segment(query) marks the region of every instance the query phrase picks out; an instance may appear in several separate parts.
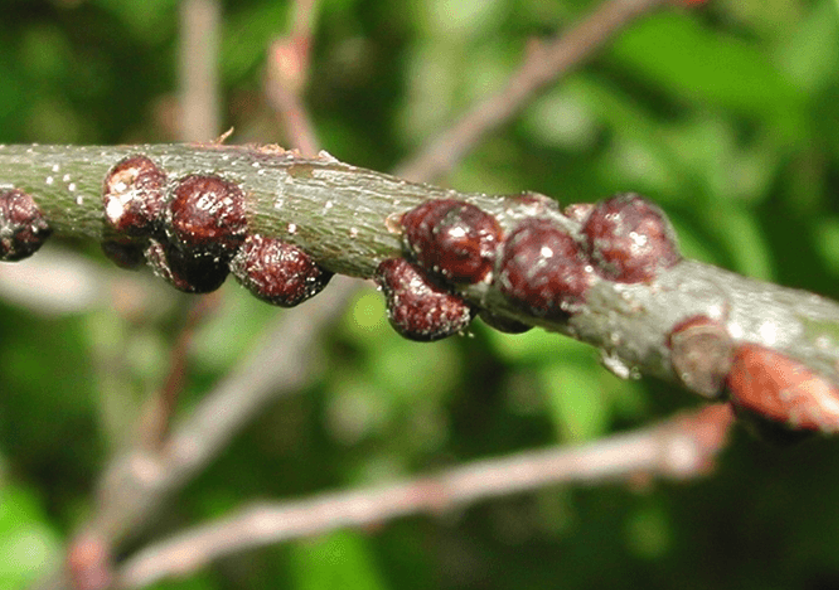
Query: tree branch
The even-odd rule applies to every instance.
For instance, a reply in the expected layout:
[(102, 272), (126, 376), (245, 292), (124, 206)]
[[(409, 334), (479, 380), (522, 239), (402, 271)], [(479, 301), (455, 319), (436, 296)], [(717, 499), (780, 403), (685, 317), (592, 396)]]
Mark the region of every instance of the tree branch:
[(119, 588), (141, 588), (170, 576), (188, 574), (225, 555), (288, 540), (322, 533), (339, 528), (364, 526), (419, 512), (435, 514), (481, 500), (522, 492), (550, 484), (575, 482), (589, 485), (643, 475), (684, 479), (704, 474), (708, 471), (716, 455), (725, 445), (733, 414), (724, 403), (666, 420), (660, 424), (626, 434), (616, 435), (578, 447), (563, 446), (521, 453), (505, 458), (479, 461), (426, 476), (381, 487), (323, 494), (300, 501), (251, 505), (215, 522), (199, 526), (139, 551), (122, 565), (116, 575)]
[[(581, 218), (571, 212), (567, 217), (542, 196), (498, 196), (460, 192), (430, 185), (412, 183), (389, 175), (344, 164), (326, 155), (311, 159), (273, 148), (190, 145), (156, 145), (129, 147), (7, 146), (0, 148), (0, 183), (33, 193), (54, 233), (99, 240), (114, 237), (102, 214), (101, 187), (110, 167), (126, 155), (140, 153), (161, 164), (170, 180), (222, 170), (225, 178), (234, 179), (247, 196), (248, 232), (276, 238), (298, 246), (322, 266), (334, 272), (365, 278), (372, 277), (382, 260), (404, 256), (399, 220), (402, 214), (430, 200), (453, 199), (474, 205), (497, 221), (504, 236), (525, 219), (545, 219), (569, 235), (581, 239)], [(677, 383), (684, 381), (673, 364), (669, 338), (685, 320), (702, 317), (725, 324), (735, 343), (752, 343), (791, 358), (832, 383), (839, 382), (839, 305), (815, 295), (749, 279), (707, 264), (686, 260), (660, 271), (653, 281), (628, 283), (600, 278), (588, 290), (585, 304), (568, 318), (529, 313), (503, 295), (496, 282), (453, 285), (457, 293), (482, 310), (532, 326), (539, 326), (577, 338), (599, 348), (607, 366), (623, 377), (649, 374)], [(709, 394), (688, 383), (683, 383), (698, 393)]]
[(597, 51), (618, 32), (637, 18), (658, 8), (674, 4), (674, 0), (613, 0), (598, 5), (594, 12), (560, 38), (547, 45), (537, 42), (533, 43), (523, 64), (510, 78), (502, 90), (472, 107), (460, 120), (423, 146), (418, 153), (395, 169), (395, 175), (412, 180), (433, 180), (448, 172), (484, 135), (507, 121), (543, 88), (568, 72)]

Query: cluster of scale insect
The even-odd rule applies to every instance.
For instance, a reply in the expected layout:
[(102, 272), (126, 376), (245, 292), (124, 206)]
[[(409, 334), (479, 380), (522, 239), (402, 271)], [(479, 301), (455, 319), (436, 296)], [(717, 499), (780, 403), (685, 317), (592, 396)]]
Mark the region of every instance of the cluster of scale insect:
[(145, 155), (138, 154), (126, 157), (113, 166), (106, 177), (103, 190), (104, 219), (115, 235), (103, 243), (103, 251), (120, 266), (129, 267), (144, 259), (158, 275), (179, 290), (190, 293), (206, 293), (218, 289), (232, 272), (239, 282), (259, 298), (272, 304), (288, 307), (298, 304), (319, 292), (332, 276), (301, 249), (278, 240), (249, 235), (244, 192), (238, 184), (216, 174), (192, 174), (179, 179), (171, 179), (162, 168)]
[[(401, 335), (417, 340), (434, 340), (463, 331), (476, 313), (497, 328), (517, 333), (529, 327), (515, 319), (475, 308), (457, 294), (460, 288), (482, 282), (497, 290), (516, 309), (529, 316), (565, 321), (584, 310), (588, 292), (599, 280), (623, 284), (650, 283), (682, 259), (670, 222), (657, 206), (636, 194), (628, 192), (594, 204), (571, 205), (564, 210), (565, 217), (580, 228), (574, 233), (550, 215), (537, 213), (518, 222), (505, 234), (493, 217), (471, 204), (447, 199), (427, 202), (405, 213), (401, 219), (405, 257), (383, 261), (375, 275), (385, 294), (390, 321)], [(813, 431), (839, 431), (839, 390), (831, 381), (788, 355), (751, 342), (735, 342), (723, 321), (698, 315), (678, 322), (666, 337), (673, 373), (687, 388), (711, 399), (727, 399), (739, 416), (758, 426), (761, 434), (777, 435)]]
[[(563, 214), (581, 229), (575, 234), (553, 219), (556, 208), (538, 195), (520, 202), (534, 207), (534, 213), (505, 231), (494, 217), (469, 203), (449, 199), (429, 201), (403, 214), (401, 221), (405, 257), (383, 260), (373, 276), (385, 293), (390, 322), (401, 335), (414, 340), (433, 341), (464, 331), (477, 314), (496, 329), (519, 333), (531, 327), (513, 317), (479, 309), (456, 293), (461, 287), (485, 282), (525, 315), (564, 321), (584, 309), (588, 291), (599, 281), (647, 283), (682, 260), (672, 228), (663, 213), (650, 202), (630, 192), (597, 203), (567, 206)], [(299, 248), (276, 239), (249, 234), (243, 191), (237, 184), (217, 175), (192, 175), (173, 180), (150, 158), (136, 153), (116, 163), (105, 178), (102, 201), (104, 221), (111, 231), (102, 248), (120, 266), (133, 267), (145, 259), (159, 275), (183, 292), (202, 293), (219, 288), (230, 272), (259, 299), (285, 307), (296, 305), (320, 292), (333, 276)], [(839, 431), (839, 390), (830, 380), (783, 353), (752, 342), (735, 342), (722, 321), (700, 316), (676, 323), (666, 339), (674, 375), (688, 388), (710, 398), (727, 398), (738, 414), (758, 425), (762, 432)], [(0, 259), (11, 262), (25, 258), (37, 251), (52, 232), (32, 195), (15, 188), (0, 191)]]
[[(278, 240), (249, 235), (244, 192), (238, 184), (216, 174), (195, 174), (176, 179), (171, 178), (161, 166), (144, 154), (132, 154), (116, 162), (106, 175), (102, 189), (103, 220), (107, 231), (101, 247), (106, 256), (122, 268), (135, 268), (145, 261), (161, 277), (179, 290), (190, 293), (206, 293), (220, 288), (232, 270), (237, 279), (258, 298), (273, 304), (287, 307), (296, 305), (320, 292), (332, 276), (301, 249)], [(30, 256), (41, 247), (51, 231), (33, 197), (20, 189), (0, 191), (0, 260), (15, 261)]]
[(17, 261), (28, 257), (35, 253), (40, 248), (51, 233), (50, 229), (41, 212), (31, 195), (21, 190), (13, 189), (0, 192), (0, 260), (9, 261)]
[[(458, 287), (486, 282), (499, 291), (513, 308), (529, 316), (565, 321), (583, 309), (590, 289), (599, 279), (627, 283), (653, 281), (659, 272), (672, 266), (681, 259), (669, 222), (656, 206), (637, 195), (618, 196), (594, 205), (582, 205), (566, 208), (567, 216), (582, 227), (577, 236), (550, 215), (557, 208), (543, 202), (547, 199), (538, 195), (517, 200), (521, 206), (533, 206), (538, 210), (505, 233), (494, 216), (469, 203), (450, 199), (428, 201), (405, 213), (401, 219), (403, 244), (408, 258), (452, 293)], [(527, 326), (517, 320), (482, 310), (480, 314), (491, 325), (510, 332), (526, 331)], [(391, 310), (391, 317), (410, 315)], [(400, 301), (414, 301), (416, 297), (402, 297)], [(424, 331), (441, 332), (429, 326)]]

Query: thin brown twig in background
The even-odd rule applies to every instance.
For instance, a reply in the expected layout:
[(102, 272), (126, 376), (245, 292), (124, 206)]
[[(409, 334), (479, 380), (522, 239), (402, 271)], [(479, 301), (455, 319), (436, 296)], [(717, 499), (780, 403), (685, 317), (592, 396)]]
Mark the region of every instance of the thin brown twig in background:
[(506, 122), (541, 90), (549, 84), (556, 81), (598, 50), (617, 33), (637, 18), (660, 7), (673, 4), (673, 0), (611, 0), (598, 6), (594, 12), (563, 36), (547, 45), (537, 42), (530, 44), (525, 60), (518, 70), (511, 76), (502, 90), (475, 105), (456, 123), (426, 143), (417, 154), (398, 166), (394, 172), (397, 176), (416, 181), (431, 181), (450, 171), (487, 133)]
[(219, 291), (201, 297), (190, 305), (184, 322), (169, 353), (170, 362), (169, 371), (160, 390), (153, 395), (149, 402), (148, 407), (140, 416), (140, 445), (150, 451), (156, 451), (161, 449), (169, 432), (171, 421), (175, 412), (180, 394), (184, 386), (189, 350), (193, 342), (195, 332), (199, 325), (218, 308), (220, 301)]
[(317, 0), (298, 0), (294, 6), (289, 35), (276, 39), (270, 46), (266, 71), (265, 92), (269, 103), (274, 110), (281, 125), (286, 130), (288, 145), (298, 149), (303, 155), (314, 156), (318, 151), (318, 140), (309, 115), (301, 99), (308, 80), (309, 62), (312, 31), (317, 15)]
[(219, 28), (221, 17), (221, 10), (218, 0), (184, 0), (180, 5), (181, 41), (179, 77), (181, 81), (180, 102), (181, 123), (179, 127), (180, 140), (185, 141), (209, 141), (218, 136), (220, 127), (219, 118), (220, 105), (218, 75), (218, 58)]
[(657, 425), (624, 434), (616, 435), (577, 447), (561, 446), (544, 450), (523, 452), (506, 458), (486, 460), (460, 466), (439, 473), (381, 487), (323, 494), (300, 501), (252, 505), (218, 521), (192, 529), (142, 550), (127, 560), (116, 574), (121, 588), (140, 588), (170, 576), (187, 574), (225, 555), (257, 547), (343, 528), (378, 524), (397, 517), (423, 512), (434, 514), (484, 499), (522, 492), (550, 484), (573, 482), (588, 484), (625, 479), (638, 474), (684, 479), (705, 474), (724, 445), (734, 417), (728, 404), (719, 404), (667, 420)]

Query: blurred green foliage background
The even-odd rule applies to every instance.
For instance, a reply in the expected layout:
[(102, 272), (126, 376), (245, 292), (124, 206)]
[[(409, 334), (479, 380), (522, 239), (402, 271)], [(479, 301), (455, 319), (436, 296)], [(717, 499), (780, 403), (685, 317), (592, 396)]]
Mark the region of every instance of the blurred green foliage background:
[[(703, 9), (665, 11), (634, 24), (606, 50), (537, 99), (522, 115), (483, 142), (444, 182), (461, 189), (506, 193), (534, 189), (566, 203), (595, 200), (619, 191), (638, 190), (660, 203), (674, 222), (686, 254), (745, 274), (839, 298), (839, 6), (836, 0), (712, 0)], [(198, 575), (157, 585), (169, 589), (264, 588), (372, 590), (427, 588), (839, 588), (839, 443), (819, 438), (787, 449), (767, 445), (738, 430), (714, 473), (704, 480), (590, 487), (558, 486), (476, 505), (441, 517), (419, 516), (386, 523), (372, 531), (344, 531), (226, 558)], [(247, 500), (301, 497), (320, 491), (366, 485), (556, 442), (577, 443), (648, 424), (698, 402), (689, 395), (657, 381), (621, 382), (600, 367), (593, 349), (538, 331), (518, 336), (501, 335), (476, 322), (471, 336), (428, 345), (402, 341), (387, 325), (380, 296), (371, 289), (359, 295), (338, 326), (324, 338), (321, 378), (315, 387), (274, 404), (201, 476), (167, 505), (165, 518), (136, 543), (224, 514)], [(131, 441), (131, 424), (145, 398), (161, 384), (182, 307), (135, 322), (111, 308), (50, 318), (0, 300), (0, 588), (16, 588), (59, 559), (64, 539), (91, 511), (91, 487), (108, 456)], [(500, 87), (522, 58), (528, 39), (562, 31), (597, 4), (586, 0), (325, 0), (320, 9), (307, 102), (323, 146), (342, 161), (387, 171), (472, 104)], [(174, 0), (2, 0), (0, 22), (0, 143), (118, 143), (171, 141), (176, 98), (177, 4)], [(284, 141), (262, 93), (268, 43), (287, 30), (290, 2), (278, 0), (225, 1), (220, 57), (226, 126), (235, 125), (234, 141)], [(230, 280), (219, 311), (201, 327), (190, 357), (189, 381), (180, 412), (187, 412), (249, 349), (277, 310), (251, 299)], [(65, 243), (64, 247), (83, 252), (110, 272), (95, 244)]]

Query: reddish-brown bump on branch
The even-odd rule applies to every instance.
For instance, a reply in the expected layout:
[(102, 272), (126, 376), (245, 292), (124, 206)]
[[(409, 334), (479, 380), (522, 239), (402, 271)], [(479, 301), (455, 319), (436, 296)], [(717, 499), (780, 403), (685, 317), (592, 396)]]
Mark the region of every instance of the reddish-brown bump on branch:
[(731, 369), (725, 382), (733, 406), (740, 416), (771, 422), (790, 430), (819, 431), (825, 433), (839, 433), (839, 389), (830, 380), (808, 368), (800, 362), (778, 351), (754, 343), (745, 343), (736, 348)]
[(117, 232), (131, 236), (146, 236), (155, 233), (159, 228), (166, 201), (166, 174), (147, 155), (135, 154), (122, 159), (109, 171), (106, 177), (103, 190), (103, 204), (106, 222)]
[(659, 272), (675, 265), (681, 258), (674, 231), (668, 219), (658, 207), (638, 194), (625, 193), (597, 203), (589, 214), (582, 231), (587, 240), (586, 246), (598, 272), (605, 278), (623, 283), (649, 282), (653, 280)]
[(28, 257), (35, 253), (40, 248), (51, 233), (50, 229), (41, 212), (31, 195), (17, 189), (11, 189), (0, 193), (0, 260), (7, 261), (17, 261)]
[(586, 293), (596, 278), (578, 243), (569, 233), (548, 218), (532, 218), (521, 222), (505, 240), (499, 265), (496, 284), (500, 292), (517, 307), (538, 317), (563, 319), (579, 310), (585, 301)]
[(408, 339), (428, 342), (438, 340), (464, 331), (472, 320), (474, 313), (473, 308), (460, 297), (447, 291), (436, 284), (424, 274), (423, 269), (402, 258), (384, 260), (377, 268), (375, 279), (384, 292), (390, 323), (399, 334)]
[(174, 241), (180, 248), (194, 256), (209, 255), (229, 261), (245, 239), (247, 224), (243, 191), (235, 184), (215, 175), (190, 175), (180, 181), (174, 191), (174, 195), (169, 207), (169, 220)]
[(151, 239), (145, 251), (146, 260), (156, 274), (180, 291), (197, 294), (215, 291), (223, 284), (229, 272), (228, 262), (209, 256), (193, 256), (166, 242), (161, 242)]
[(718, 398), (721, 394), (725, 379), (731, 369), (734, 345), (731, 337), (723, 324), (706, 316), (695, 316), (681, 322), (675, 326), (668, 337), (668, 342), (671, 352), (671, 362), (677, 377), (687, 388), (709, 398)]
[(484, 280), (493, 268), (497, 247), (501, 238), (501, 229), (495, 218), (472, 204), (450, 199), (429, 201), (409, 211), (402, 217), (403, 235), (406, 247), (413, 253), (419, 265), (451, 282), (473, 284)]
[(116, 264), (118, 267), (131, 270), (136, 269), (144, 262), (144, 248), (142, 244), (128, 240), (104, 240), (101, 244), (101, 248), (106, 257)]
[(231, 262), (230, 269), (239, 282), (258, 298), (269, 303), (283, 307), (293, 307), (319, 293), (331, 279), (333, 273), (323, 268), (301, 249), (277, 239), (264, 237), (259, 235), (252, 235), (247, 238)]

